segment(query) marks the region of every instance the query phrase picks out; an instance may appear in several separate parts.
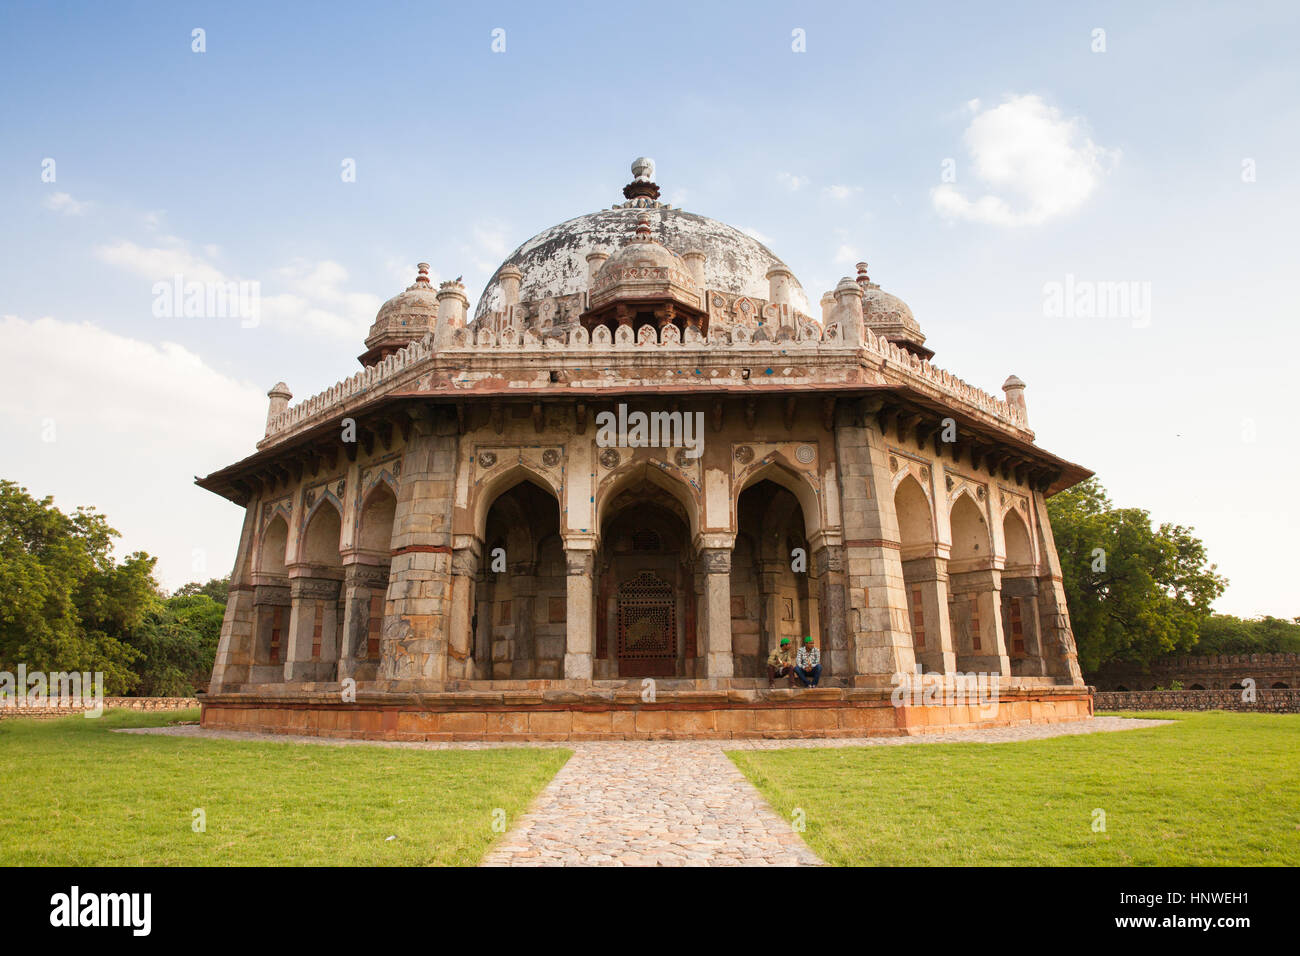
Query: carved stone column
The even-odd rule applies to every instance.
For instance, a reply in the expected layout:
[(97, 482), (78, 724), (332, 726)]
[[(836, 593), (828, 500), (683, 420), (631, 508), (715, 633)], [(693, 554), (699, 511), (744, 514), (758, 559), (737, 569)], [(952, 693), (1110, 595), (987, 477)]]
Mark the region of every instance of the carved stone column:
[(593, 673), (594, 619), (594, 604), (593, 585), (595, 561), (594, 542), (592, 537), (565, 537), (566, 581), (566, 650), (564, 660), (564, 677), (568, 680), (591, 680)]
[(481, 544), (477, 539), (470, 538), (467, 542), (453, 549), (451, 568), (451, 602), (448, 631), (448, 652), (447, 675), (449, 679), (470, 679), (474, 677), (473, 645), (474, 635), (470, 632), (473, 613), (474, 586), (480, 560)]
[(210, 694), (220, 693), (224, 684), (237, 685), (248, 681), (251, 668), (255, 662), (256, 635), (255, 630), (254, 584), (247, 570), (250, 564), (249, 556), (253, 546), (255, 523), (261, 504), (255, 499), (246, 509), (234, 567), (230, 579), (230, 584), (213, 671), (208, 688)]
[[(949, 611), (949, 585), (946, 558), (931, 556), (902, 562), (915, 650), (920, 667), (927, 673), (951, 674), (957, 670), (957, 658), (954, 647)], [(919, 606), (917, 600), (917, 591), (920, 597)], [(923, 634), (924, 644), (919, 640)], [(919, 610), (920, 620), (916, 619)]]
[(1040, 575), (1038, 603), (1042, 650), (1049, 675), (1074, 686), (1083, 686), (1084, 682), (1077, 658), (1077, 649), (1069, 618), (1060, 563), (1055, 546), (1043, 491), (1036, 490), (1033, 495), (1033, 503), (1045, 567), (1045, 574)]
[(369, 653), (370, 627), (373, 600), (377, 595), (381, 608), (386, 593), (388, 580), (388, 565), (353, 562), (345, 565), (343, 587), (344, 623), (337, 675), (339, 680), (350, 677), (359, 680), (374, 680), (378, 663), (378, 647), (373, 655)]
[(339, 635), (338, 618), (338, 603), (341, 581), (335, 578), (295, 575), (291, 568), (289, 582), (291, 610), (284, 674), (284, 681), (332, 681), (336, 678)]
[(1012, 676), (1002, 625), (1001, 574), (996, 568), (951, 574), (951, 596), (950, 603), (957, 671), (995, 673), (1005, 677)]
[(915, 672), (915, 662), (901, 560), (901, 544), (884, 441), (873, 413), (863, 402), (838, 404), (835, 433), (840, 479), (846, 586), (846, 629), (851, 636), (855, 682), (888, 686), (894, 674)]
[(823, 544), (812, 552), (812, 570), (815, 578), (809, 581), (810, 597), (816, 587), (820, 626), (819, 638), (823, 664), (827, 675), (848, 676), (853, 675), (851, 647), (845, 620), (843, 558), (842, 548), (838, 545)]
[(440, 680), (446, 677), (452, 547), (450, 528), (457, 460), (456, 420), (443, 413), (434, 412), (415, 423), (402, 458), (402, 480), (399, 488), (392, 540), (392, 558), (381, 648), (379, 680)]
[(703, 617), (706, 648), (706, 662), (705, 673), (708, 678), (730, 678), (734, 672), (732, 653), (730, 618), (730, 589), (731, 547), (705, 547), (700, 550), (705, 581)]

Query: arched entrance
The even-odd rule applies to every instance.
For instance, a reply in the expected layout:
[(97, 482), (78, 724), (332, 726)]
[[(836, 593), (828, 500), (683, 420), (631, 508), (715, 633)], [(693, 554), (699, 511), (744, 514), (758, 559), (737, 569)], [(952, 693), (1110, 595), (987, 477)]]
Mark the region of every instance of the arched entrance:
[(528, 478), (522, 478), (494, 499), (487, 511), (475, 594), (469, 605), (475, 608), (469, 627), (474, 636), (472, 655), (474, 673), (493, 679), (563, 678), (566, 643), (567, 596), (563, 547), (559, 534), (559, 502), (553, 493)]
[(695, 643), (695, 614), (698, 577), (695, 571), (687, 527), (678, 502), (657, 488), (642, 487), (622, 493), (612, 504), (601, 531), (600, 548), (596, 561), (597, 625), (594, 671), (598, 679), (695, 676), (698, 658)]

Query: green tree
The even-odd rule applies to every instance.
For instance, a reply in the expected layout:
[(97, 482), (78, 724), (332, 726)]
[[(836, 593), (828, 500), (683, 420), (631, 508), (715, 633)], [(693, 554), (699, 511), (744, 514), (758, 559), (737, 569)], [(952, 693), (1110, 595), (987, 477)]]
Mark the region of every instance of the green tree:
[(190, 582), (183, 585), (174, 592), (174, 597), (178, 596), (205, 595), (209, 597), (214, 601), (223, 606), (227, 603), (229, 587), (229, 576), (224, 578), (212, 579), (203, 584), (196, 582)]
[(1300, 652), (1300, 623), (1269, 616), (1253, 619), (1247, 619), (1225, 614), (1213, 614), (1200, 624), (1198, 641), (1193, 652), (1199, 655)]
[(188, 594), (157, 601), (131, 636), (131, 644), (140, 654), (136, 667), (140, 679), (138, 691), (142, 696), (190, 696), (206, 684), (212, 670), (225, 608), (206, 594)]
[(1196, 643), (1199, 625), (1209, 617), (1211, 604), (1228, 584), (1207, 561), (1204, 545), (1187, 527), (1165, 523), (1153, 529), (1148, 511), (1133, 508), (1116, 509), (1095, 477), (1048, 499), (1048, 510), (1061, 563), (1068, 604), (1082, 668), (1090, 674), (1109, 661), (1146, 663), (1164, 655), (1190, 652)]
[(12, 672), (22, 663), (31, 671), (103, 671), (107, 693), (124, 693), (138, 681), (130, 666), (138, 655), (125, 638), (141, 622), (153, 599), (152, 571), (155, 559), (141, 553), (131, 555), (119, 565), (112, 556), (112, 540), (118, 536), (102, 515), (82, 507), (70, 516), (56, 509), (50, 496), (38, 501), (12, 481), (0, 480), (0, 666)]

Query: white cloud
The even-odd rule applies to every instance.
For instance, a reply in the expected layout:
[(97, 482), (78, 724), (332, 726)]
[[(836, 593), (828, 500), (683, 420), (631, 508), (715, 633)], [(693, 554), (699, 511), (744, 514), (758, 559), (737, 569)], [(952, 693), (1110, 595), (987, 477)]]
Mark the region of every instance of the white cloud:
[(778, 174), (778, 178), (786, 187), (792, 191), (797, 191), (808, 185), (810, 181), (808, 177), (798, 175), (783, 171)]
[(841, 244), (836, 251), (833, 261), (837, 263), (856, 264), (862, 258), (857, 249), (847, 244)]
[(6, 375), (0, 378), (0, 438), (11, 456), (4, 477), (17, 481), (38, 497), (53, 493), (57, 506), (68, 512), (81, 504), (96, 506), (122, 534), (118, 555), (141, 549), (159, 557), (158, 577), (171, 588), (194, 578), (221, 577), (230, 571), (242, 516), (236, 507), (193, 485), (193, 475), (207, 473), (249, 455), (264, 426), (267, 402), (262, 388), (228, 377), (179, 344), (146, 342), (122, 336), (87, 322), (63, 322), (50, 317), (30, 321), (9, 314), (0, 318), (0, 349), (8, 358)]
[(92, 203), (76, 201), (68, 192), (55, 192), (46, 199), (44, 204), (47, 208), (65, 215), (81, 215), (91, 208)]
[(350, 275), (345, 267), (331, 260), (312, 261), (297, 259), (260, 277), (236, 277), (225, 272), (210, 260), (220, 256), (220, 248), (214, 245), (204, 245), (204, 255), (195, 254), (184, 241), (174, 237), (161, 237), (162, 245), (145, 247), (125, 239), (97, 247), (94, 254), (101, 260), (154, 283), (180, 276), (183, 282), (227, 284), (248, 278), (259, 283), (260, 301), (260, 323), (272, 328), (312, 335), (323, 335), (355, 342), (364, 337), (383, 299), (373, 294), (349, 291), (344, 286)]
[(1036, 95), (1017, 95), (995, 107), (981, 112), (978, 99), (967, 103), (974, 116), (964, 134), (974, 176), (994, 191), (970, 200), (956, 184), (945, 183), (931, 190), (932, 205), (941, 216), (1005, 226), (1035, 225), (1079, 209), (1118, 160), (1119, 152), (1100, 147), (1087, 136), (1082, 118), (1067, 118)]
[(834, 184), (823, 188), (822, 192), (827, 197), (837, 201), (844, 201), (861, 192), (863, 187)]

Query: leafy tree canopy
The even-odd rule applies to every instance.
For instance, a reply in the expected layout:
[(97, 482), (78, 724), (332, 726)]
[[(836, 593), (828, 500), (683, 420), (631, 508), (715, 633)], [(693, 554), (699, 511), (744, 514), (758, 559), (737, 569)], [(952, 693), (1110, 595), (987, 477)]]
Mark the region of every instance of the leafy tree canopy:
[(1095, 477), (1048, 499), (1048, 510), (1060, 560), (1071, 619), (1082, 668), (1089, 673), (1112, 661), (1148, 664), (1157, 657), (1194, 651), (1200, 625), (1210, 617), (1210, 604), (1222, 594), (1227, 582), (1208, 561), (1204, 546), (1189, 527), (1165, 523), (1153, 528), (1148, 511), (1132, 508), (1116, 509)]

